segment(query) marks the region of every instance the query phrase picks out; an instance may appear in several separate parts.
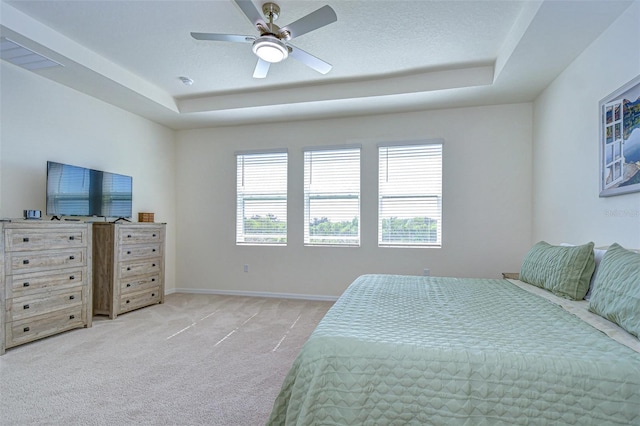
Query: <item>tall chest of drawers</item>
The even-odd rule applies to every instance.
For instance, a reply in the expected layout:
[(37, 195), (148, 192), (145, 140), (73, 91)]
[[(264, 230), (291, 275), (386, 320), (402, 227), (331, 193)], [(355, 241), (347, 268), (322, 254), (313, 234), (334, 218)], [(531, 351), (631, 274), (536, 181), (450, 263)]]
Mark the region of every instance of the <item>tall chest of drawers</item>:
[(123, 313), (150, 305), (164, 302), (164, 272), (165, 224), (149, 223), (93, 223), (93, 230), (93, 281), (94, 285), (93, 310), (95, 315), (107, 315), (112, 319)]
[(75, 328), (92, 327), (92, 292), (91, 257), (92, 229), (89, 223), (67, 223), (32, 221), (14, 221), (0, 224), (2, 235), (0, 243), (0, 278), (2, 282), (1, 301), (0, 354), (6, 349)]

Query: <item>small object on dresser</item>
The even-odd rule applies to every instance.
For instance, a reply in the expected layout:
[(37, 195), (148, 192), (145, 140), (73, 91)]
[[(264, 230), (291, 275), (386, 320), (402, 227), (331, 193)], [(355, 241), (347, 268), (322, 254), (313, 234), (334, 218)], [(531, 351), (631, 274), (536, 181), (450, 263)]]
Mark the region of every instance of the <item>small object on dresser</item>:
[(518, 280), (519, 278), (519, 273), (509, 272), (504, 272), (502, 273), (503, 279), (511, 279)]
[(154, 222), (154, 213), (143, 212), (139, 212), (138, 215), (138, 221), (141, 222)]
[(39, 210), (24, 210), (24, 219), (29, 219), (31, 220), (36, 219), (41, 219), (41, 211)]

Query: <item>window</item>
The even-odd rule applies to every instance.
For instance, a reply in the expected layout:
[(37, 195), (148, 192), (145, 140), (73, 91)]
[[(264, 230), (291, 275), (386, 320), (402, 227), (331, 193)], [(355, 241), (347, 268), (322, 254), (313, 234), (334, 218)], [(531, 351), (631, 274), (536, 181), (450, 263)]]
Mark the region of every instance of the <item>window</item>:
[(379, 199), (378, 242), (379, 246), (407, 246), (440, 247), (442, 236), (442, 140), (412, 144), (379, 146)]
[(602, 156), (604, 175), (602, 178), (604, 179), (603, 189), (612, 187), (624, 180), (624, 167), (625, 161), (623, 147), (624, 143), (623, 136), (623, 128), (625, 124), (623, 121), (623, 100), (621, 99), (608, 103), (604, 106), (605, 112), (603, 119), (602, 126), (605, 136), (604, 155)]
[(286, 245), (287, 241), (287, 151), (273, 152), (237, 153), (237, 204), (236, 227), (236, 243), (256, 245), (264, 244), (275, 245)]
[(348, 148), (331, 148), (308, 150), (304, 151), (304, 212), (305, 216), (304, 227), (304, 245), (343, 245), (358, 246), (360, 242), (360, 147), (350, 147)]

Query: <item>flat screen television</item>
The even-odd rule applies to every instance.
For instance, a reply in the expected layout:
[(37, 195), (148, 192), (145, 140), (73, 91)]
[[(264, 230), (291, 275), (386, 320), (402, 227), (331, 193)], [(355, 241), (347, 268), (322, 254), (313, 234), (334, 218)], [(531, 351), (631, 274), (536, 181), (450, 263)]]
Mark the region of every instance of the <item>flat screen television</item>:
[(126, 218), (132, 218), (132, 177), (60, 163), (47, 161), (47, 177), (46, 214), (50, 216), (92, 216)]

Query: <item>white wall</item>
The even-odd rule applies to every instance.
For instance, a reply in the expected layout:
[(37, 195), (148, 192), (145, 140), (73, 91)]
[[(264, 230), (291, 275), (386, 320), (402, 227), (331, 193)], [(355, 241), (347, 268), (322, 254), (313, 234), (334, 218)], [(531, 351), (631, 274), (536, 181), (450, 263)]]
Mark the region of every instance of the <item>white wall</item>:
[(534, 240), (546, 240), (551, 243), (569, 242), (578, 244), (593, 240), (597, 246), (617, 242), (630, 248), (640, 248), (640, 192), (599, 199), (599, 114), (598, 107), (599, 101), (640, 74), (640, 49), (637, 44), (640, 39), (640, 2), (635, 2), (619, 19), (590, 46), (544, 91), (534, 103), (534, 152), (533, 156), (534, 190)]
[[(423, 268), (429, 267), (433, 275), (465, 277), (499, 277), (502, 271), (518, 271), (522, 257), (531, 245), (532, 228), (531, 165), (532, 104), (518, 104), (342, 119), (181, 131), (177, 135), (177, 201), (179, 222), (177, 232), (177, 288), (192, 291), (262, 292), (327, 296), (338, 296), (354, 278), (363, 273), (385, 273), (422, 274)], [(443, 229), (443, 245), (441, 249), (377, 248), (377, 142), (421, 139), (444, 138)], [(341, 144), (362, 143), (362, 177), (361, 248), (303, 247), (303, 147)], [(287, 247), (251, 247), (235, 245), (235, 151), (239, 150), (286, 147), (289, 151), (289, 203), (288, 208), (289, 234)], [(249, 264), (249, 273), (243, 272), (243, 264)]]
[(1, 66), (1, 93), (2, 123), (0, 144), (0, 218), (21, 218), (24, 209), (38, 209), (45, 213), (46, 161), (51, 160), (133, 176), (133, 210), (135, 221), (139, 211), (155, 212), (156, 222), (168, 222), (167, 233), (166, 285), (169, 290), (175, 288), (175, 233), (176, 215), (174, 203), (175, 197), (174, 131), (51, 81), (2, 61)]
[[(134, 211), (154, 211), (158, 221), (168, 221), (167, 288), (194, 291), (262, 292), (327, 296), (338, 296), (355, 277), (363, 273), (394, 273), (419, 274), (428, 266), (434, 275), (496, 277), (503, 271), (518, 271), (522, 257), (533, 242), (543, 239), (553, 243), (594, 241), (598, 246), (616, 242), (640, 249), (640, 193), (598, 198), (598, 101), (640, 73), (640, 51), (634, 42), (640, 38), (640, 2), (635, 2), (607, 31), (578, 57), (533, 103), (444, 110), (355, 118), (195, 130), (176, 132), (11, 65), (1, 62), (0, 217), (20, 217), (24, 208), (45, 210), (45, 161), (55, 160), (134, 176)], [(378, 249), (376, 236), (377, 142), (444, 138), (443, 248), (439, 249)], [(358, 248), (303, 247), (302, 240), (302, 147), (361, 142), (363, 147), (362, 190), (362, 246)], [(239, 247), (235, 245), (235, 150), (281, 147), (289, 148), (289, 243), (287, 247)], [(243, 264), (250, 265), (249, 273), (243, 273)]]

